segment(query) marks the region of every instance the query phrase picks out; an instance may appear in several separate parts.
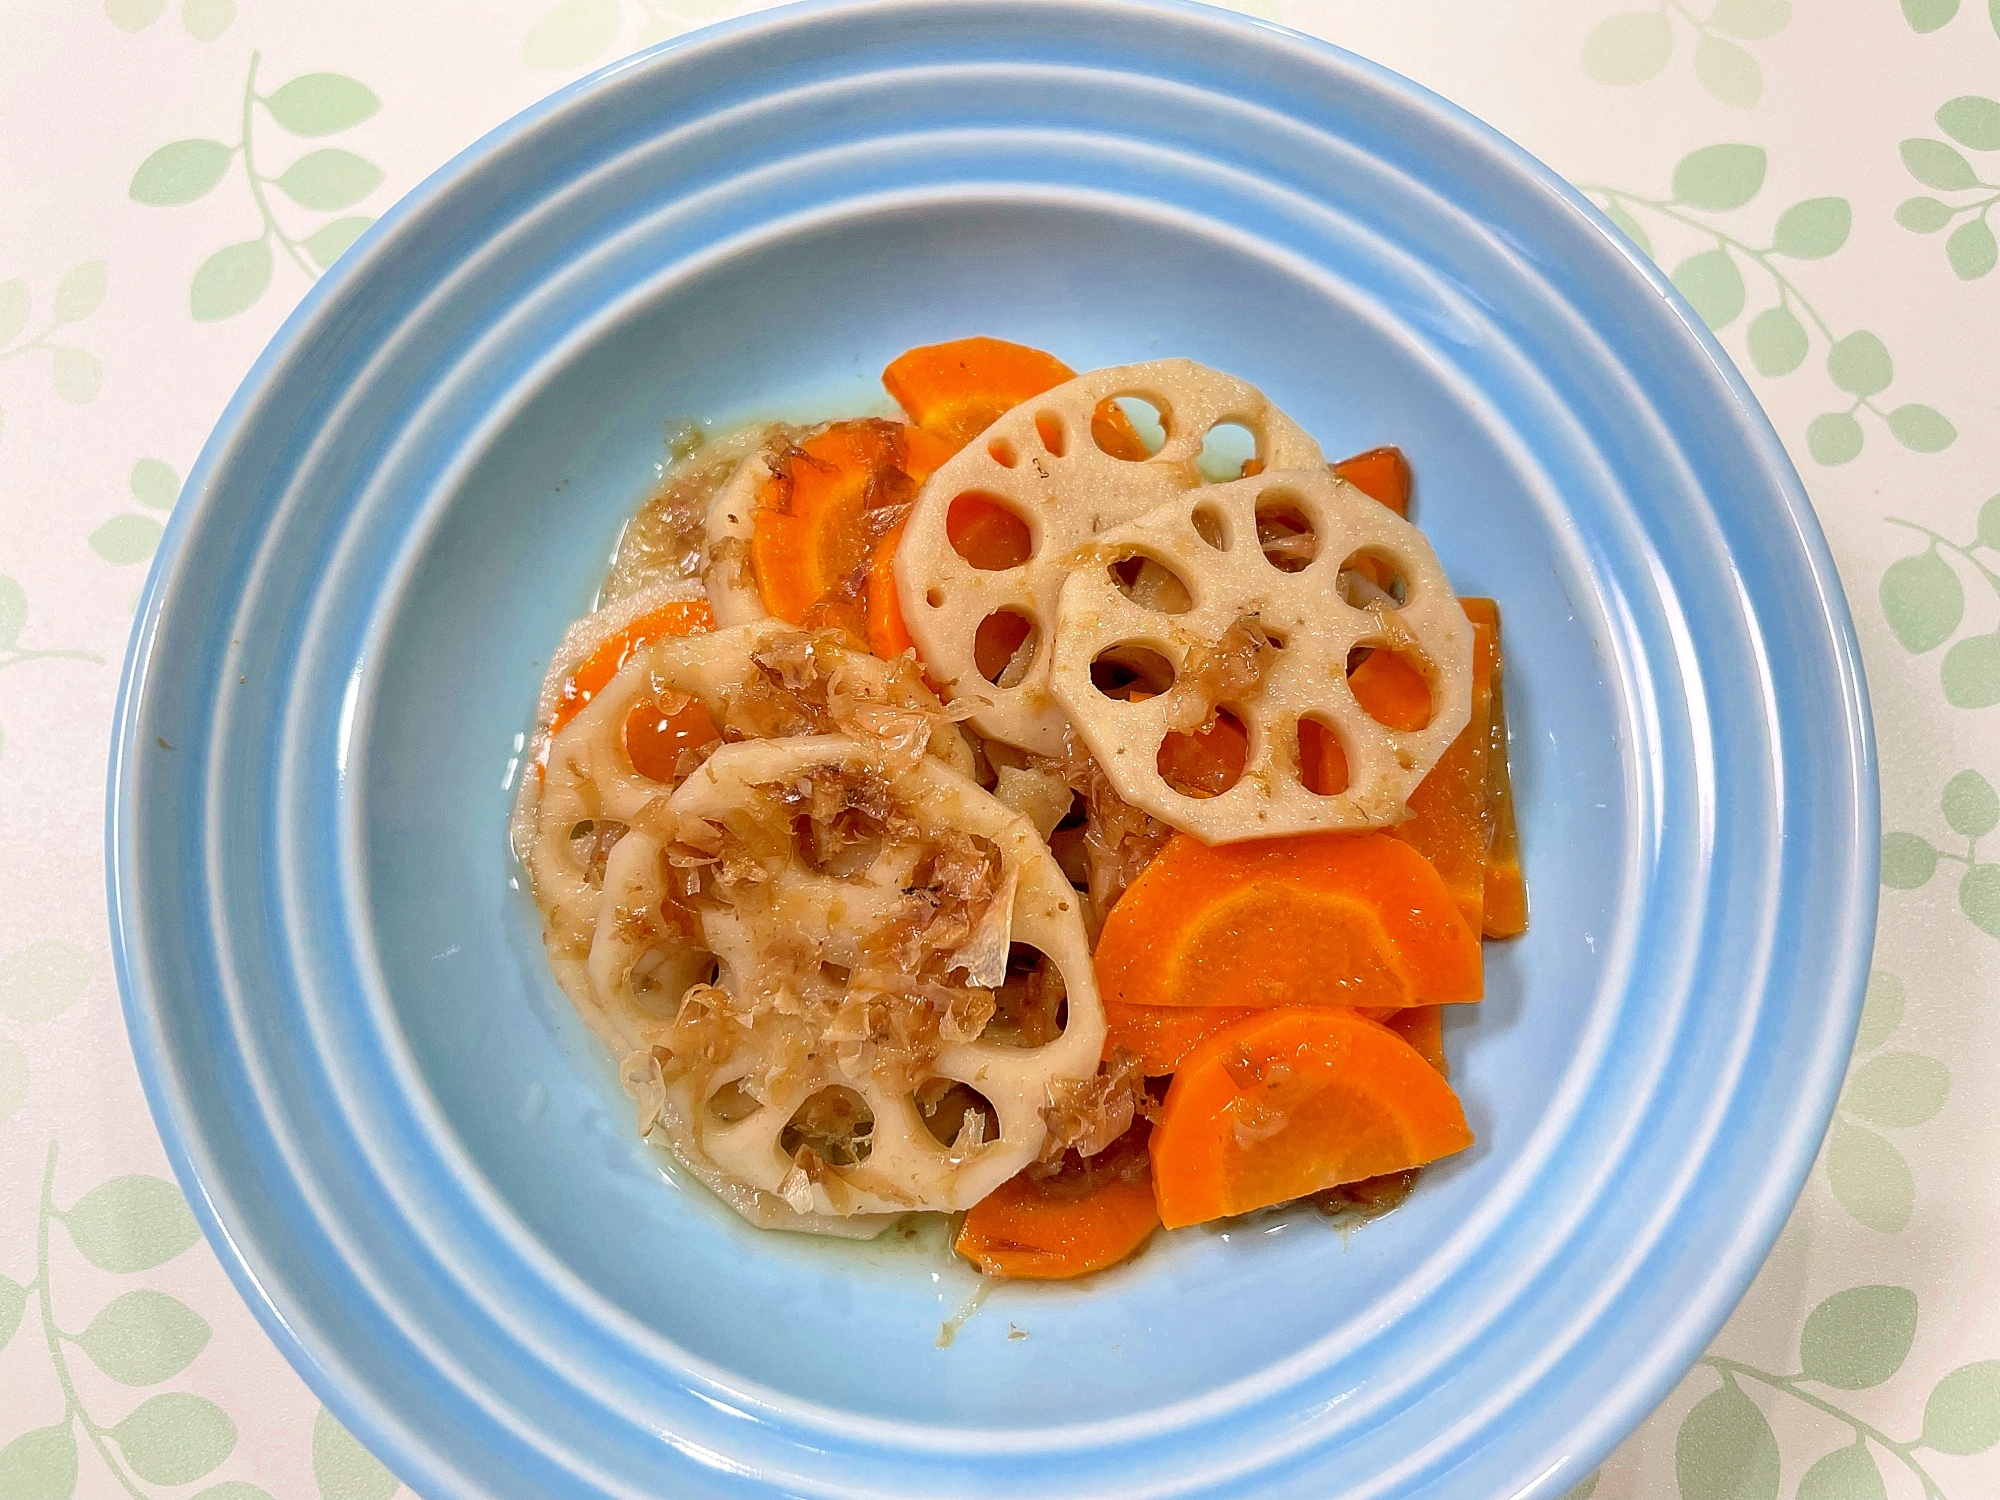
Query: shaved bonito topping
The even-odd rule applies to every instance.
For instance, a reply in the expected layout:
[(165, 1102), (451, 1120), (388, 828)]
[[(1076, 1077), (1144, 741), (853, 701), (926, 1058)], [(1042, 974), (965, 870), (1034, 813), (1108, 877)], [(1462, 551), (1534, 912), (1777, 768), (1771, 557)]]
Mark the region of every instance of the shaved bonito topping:
[[(1065, 715), (1049, 694), (1049, 667), (1060, 592), (1079, 546), (1203, 482), (1198, 463), (1211, 430), (1241, 425), (1252, 435), (1263, 471), (1322, 466), (1324, 455), (1309, 436), (1248, 383), (1181, 358), (1088, 372), (1010, 410), (929, 478), (912, 508), (894, 565), (904, 620), (926, 666), (948, 699), (964, 696), (985, 703), (970, 721), (980, 733), (1052, 759), (1062, 754)], [(958, 554), (950, 533), (952, 507), (969, 496), (999, 507), (1026, 527), (1029, 556), (1014, 566), (985, 571)], [(1104, 452), (1093, 437), (1093, 416), (1101, 405), (1122, 397), (1141, 399), (1156, 408), (1166, 437), (1159, 451), (1137, 462)], [(980, 670), (982, 625), (992, 632), (995, 618), (1018, 639), (1010, 660), (991, 678)]]
[[(715, 752), (671, 797), (677, 837), (668, 861), (701, 876), (691, 901), (719, 970), (713, 984), (689, 989), (665, 1052), (696, 1102), (693, 1129), (703, 1155), (731, 1177), (804, 1213), (824, 1215), (965, 1208), (1036, 1159), (1047, 1137), (1043, 1111), (1095, 1076), (1106, 1032), (1077, 896), (1032, 825), (969, 779), (928, 758), (892, 766), (873, 743), (847, 735), (733, 744)], [(1014, 944), (1036, 948), (1062, 977), (1068, 1014), (1060, 1034), (1040, 1046), (1009, 1046), (984, 1036)]]
[[(513, 832), (544, 919), (544, 939), (557, 979), (596, 1031), (620, 1051), (641, 1044), (658, 1012), (631, 1006), (630, 985), (600, 986), (601, 977), (665, 965), (659, 979), (663, 985), (687, 936), (644, 918), (657, 899), (619, 901), (613, 894), (629, 871), (644, 870), (633, 851), (620, 858), (622, 844), (662, 814), (666, 794), (708, 752), (686, 749), (675, 783), (662, 784), (634, 768), (623, 741), (627, 717), (642, 700), (670, 713), (699, 700), (723, 737), (800, 736), (839, 730), (871, 740), (888, 761), (899, 764), (933, 754), (964, 770), (972, 766), (970, 748), (911, 662), (877, 660), (836, 633), (812, 633), (769, 620), (713, 633), (661, 640), (641, 649), (549, 743), (545, 777), (525, 776)], [(598, 946), (622, 933), (630, 951), (607, 959)], [(605, 924), (622, 907), (641, 914), (619, 927)], [(658, 1001), (670, 1019), (681, 995), (676, 989)]]
[[(1137, 520), (1099, 535), (1084, 549), (1061, 594), (1050, 688), (1121, 798), (1209, 844), (1311, 832), (1355, 831), (1393, 824), (1407, 816), (1406, 799), (1464, 727), (1470, 714), (1472, 631), (1435, 555), (1421, 531), (1321, 467), (1274, 472), (1181, 494)], [(1217, 796), (1184, 796), (1163, 778), (1157, 756), (1168, 734), (1196, 730), (1218, 708), (1228, 709), (1248, 730), (1248, 758), (1241, 778)], [(1428, 719), (1420, 728), (1395, 729), (1369, 716), (1348, 684), (1351, 660), (1363, 648), (1390, 652), (1419, 671), (1430, 695)], [(1310, 790), (1301, 770), (1300, 720), (1316, 720), (1344, 752), (1348, 785), (1331, 795)], [(1137, 661), (1164, 668), (1173, 681), (1127, 697), (1105, 691), (1105, 670)], [(1141, 591), (1129, 580), (1145, 567), (1172, 575), (1178, 586)], [(1140, 601), (1177, 605), (1176, 614)]]

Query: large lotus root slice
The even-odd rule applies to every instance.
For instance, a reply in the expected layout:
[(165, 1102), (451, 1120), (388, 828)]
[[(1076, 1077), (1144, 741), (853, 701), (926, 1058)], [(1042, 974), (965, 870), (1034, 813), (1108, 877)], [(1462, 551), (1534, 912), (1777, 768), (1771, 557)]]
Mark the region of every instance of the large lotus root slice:
[[(970, 720), (981, 733), (1048, 757), (1061, 755), (1065, 719), (1048, 692), (1050, 650), (1059, 593), (1079, 546), (1202, 482), (1198, 461), (1211, 430), (1233, 424), (1251, 432), (1264, 470), (1318, 467), (1324, 458), (1314, 441), (1252, 386), (1186, 359), (1173, 359), (1089, 372), (1007, 412), (927, 480), (914, 505), (894, 563), (903, 615), (927, 668), (949, 699), (968, 694), (991, 703)], [(1029, 556), (1019, 565), (990, 571), (976, 567), (955, 549), (948, 530), (954, 506), (968, 496), (996, 505), (1026, 526)], [(1157, 409), (1166, 439), (1158, 452), (1138, 462), (1106, 454), (1093, 438), (1093, 413), (1117, 397), (1138, 397)], [(989, 668), (996, 665), (995, 640), (1005, 666), (990, 678), (980, 670), (982, 628)]]
[[(1386, 826), (1407, 817), (1406, 799), (1467, 723), (1470, 707), (1472, 633), (1437, 558), (1420, 530), (1321, 467), (1238, 480), (1178, 496), (1146, 516), (1098, 536), (1062, 590), (1051, 689), (1121, 798), (1207, 843)], [(1194, 730), (1217, 706), (1235, 715), (1249, 732), (1249, 756), (1241, 779), (1218, 796), (1184, 796), (1162, 777), (1157, 755), (1167, 734)], [(1347, 681), (1351, 656), (1359, 647), (1390, 651), (1417, 669), (1429, 685), (1430, 713), (1422, 728), (1399, 730), (1378, 722), (1361, 707)], [(1301, 777), (1300, 720), (1312, 719), (1337, 739), (1349, 772), (1345, 791), (1321, 796)], [(1135, 669), (1172, 675), (1128, 697), (1116, 685)]]
[[(1032, 825), (969, 779), (930, 759), (892, 771), (871, 742), (842, 735), (786, 741), (749, 741), (719, 749), (671, 797), (683, 841), (704, 827), (721, 843), (698, 909), (720, 972), (705, 1004), (729, 1022), (706, 1037), (737, 1037), (733, 1052), (703, 1078), (693, 1128), (703, 1154), (729, 1176), (809, 1214), (965, 1209), (1036, 1159), (1047, 1137), (1043, 1109), (1095, 1076), (1106, 1032), (1078, 898)], [(1060, 1032), (1040, 1045), (1004, 1045), (988, 1017), (1014, 944), (1034, 947), (1062, 977), (1068, 1010)], [(838, 806), (869, 809), (869, 828), (858, 831), (848, 814), (837, 823), (856, 840), (836, 854), (798, 844), (802, 808), (820, 807), (829, 792)], [(970, 1107), (943, 1142), (926, 1123), (922, 1105), (958, 1083), (989, 1102), (997, 1131)], [(827, 1115), (864, 1123), (865, 1148), (806, 1150), (797, 1141)], [(975, 868), (984, 872), (958, 926), (935, 903)], [(926, 939), (925, 914), (944, 917), (948, 944), (912, 971), (908, 954)], [(957, 878), (940, 874), (949, 848), (960, 850)]]

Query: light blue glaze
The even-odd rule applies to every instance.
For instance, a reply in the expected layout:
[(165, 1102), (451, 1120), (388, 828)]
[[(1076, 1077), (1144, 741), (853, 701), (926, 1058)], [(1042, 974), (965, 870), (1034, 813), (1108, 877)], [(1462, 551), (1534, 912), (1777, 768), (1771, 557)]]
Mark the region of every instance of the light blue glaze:
[[(1670, 1387), (1741, 1295), (1813, 1160), (1852, 1037), (1873, 926), (1878, 818), (1865, 698), (1844, 600), (1797, 477), (1736, 372), (1663, 278), (1574, 193), (1496, 134), (1403, 79), (1323, 45), (1215, 11), (1102, 0), (885, 0), (774, 11), (664, 46), (562, 92), (481, 141), (393, 210), (308, 297), (252, 372), (206, 448), (152, 575), (127, 668), (110, 792), (110, 882), (127, 1014), (153, 1109), (210, 1240), (271, 1333), (338, 1415), (427, 1497), (825, 1494), (1554, 1497), (1577, 1481)], [(618, 528), (657, 472), (663, 421), (880, 407), (879, 367), (903, 347), (976, 331), (1047, 346), (1078, 367), (1184, 353), (1256, 382), (1336, 453), (1394, 440), (1416, 464), (1419, 517), (1461, 590), (1500, 598), (1533, 931), (1489, 957), (1489, 999), (1452, 1015), (1447, 1040), (1479, 1145), (1430, 1173), (1407, 1208), (1345, 1240), (1311, 1217), (1162, 1238), (1135, 1264), (1083, 1286), (1003, 1288), (943, 1351), (934, 1338), (972, 1282), (933, 1253), (832, 1248), (749, 1231), (637, 1144), (610, 1064), (554, 988), (505, 848), (510, 756), (553, 642), (590, 599)]]

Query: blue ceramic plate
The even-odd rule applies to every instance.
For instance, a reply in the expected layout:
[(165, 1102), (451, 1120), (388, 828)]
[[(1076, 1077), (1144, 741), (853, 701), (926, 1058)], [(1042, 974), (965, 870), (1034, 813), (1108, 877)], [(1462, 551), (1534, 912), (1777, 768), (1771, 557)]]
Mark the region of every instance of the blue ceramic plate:
[[(308, 297), (245, 382), (205, 450), (152, 577), (126, 671), (110, 795), (110, 878), (129, 1024), (157, 1120), (212, 1243), (275, 1339), (337, 1414), (426, 1497), (849, 1495), (1552, 1497), (1571, 1487), (1671, 1387), (1747, 1286), (1808, 1172), (1849, 1049), (1873, 925), (1877, 816), (1864, 691), (1840, 588), (1795, 472), (1729, 362), (1658, 273), (1552, 174), (1471, 118), (1391, 73), (1292, 34), (1205, 9), (1107, 0), (887, 0), (774, 11), (642, 54), (557, 95), (482, 141), (391, 212)], [(1429, 1174), (1409, 1206), (1345, 1240), (1312, 1217), (1164, 1237), (1130, 1266), (1082, 1285), (1004, 1287), (942, 1348), (938, 1331), (973, 1288), (933, 1243), (849, 1250), (750, 1231), (637, 1142), (611, 1067), (550, 981), (504, 839), (516, 753), (552, 643), (590, 600), (619, 527), (658, 471), (663, 421), (881, 410), (877, 372), (901, 348), (977, 331), (1048, 347), (1079, 368), (1181, 353), (1248, 377), (1337, 453), (1394, 440), (1415, 460), (1421, 520), (1460, 589), (1502, 601), (1533, 931), (1490, 956), (1487, 1001), (1452, 1014), (1447, 1039), (1479, 1145)]]

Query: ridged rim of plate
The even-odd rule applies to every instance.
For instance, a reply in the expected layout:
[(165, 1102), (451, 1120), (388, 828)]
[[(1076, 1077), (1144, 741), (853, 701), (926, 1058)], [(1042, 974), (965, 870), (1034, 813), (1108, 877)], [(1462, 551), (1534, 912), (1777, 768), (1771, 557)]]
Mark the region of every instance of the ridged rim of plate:
[[(1587, 1356), (1576, 1349), (1586, 1335), (1601, 1335), (1613, 1301), (1661, 1248), (1669, 1219), (1714, 1151), (1714, 1137), (1743, 1095), (1756, 1029), (1744, 1029), (1719, 1065), (1730, 1084), (1703, 1118), (1696, 1149), (1599, 1295), (1579, 1308), (1538, 1362), (1497, 1387), (1449, 1433), (1405, 1464), (1386, 1463), (1370, 1476), (1365, 1493), (1556, 1495), (1586, 1473), (1668, 1391), (1720, 1325), (1767, 1253), (1814, 1159), (1850, 1049), (1873, 931), (1878, 836), (1870, 722), (1851, 622), (1823, 539), (1789, 459), (1742, 380), (1701, 322), (1650, 264), (1577, 193), (1488, 127), (1404, 79), (1312, 39), (1228, 13), (1141, 0), (872, 0), (861, 4), (799, 4), (688, 35), (611, 66), (543, 101), (473, 145), (395, 207), (309, 292), (241, 385), (192, 472), (145, 589), (118, 701), (106, 820), (115, 961), (142, 1078), (170, 1157), (217, 1254), (273, 1338), (337, 1415), (414, 1485), (435, 1496), (483, 1494), (482, 1480), (424, 1431), (424, 1421), (355, 1382), (339, 1336), (308, 1289), (288, 1282), (282, 1245), (239, 1238), (234, 1164), (198, 1102), (199, 1079), (165, 1022), (141, 911), (149, 893), (139, 869), (148, 823), (135, 792), (153, 742), (158, 693), (149, 695), (153, 648), (168, 610), (193, 591), (186, 540), (213, 507), (211, 493), (265, 412), (261, 398), (346, 297), (391, 274), (396, 251), (489, 162), (522, 143), (559, 136), (592, 102), (705, 52), (722, 56), (760, 41), (817, 30), (838, 45), (842, 28), (896, 20), (916, 29), (1014, 18), (1079, 25), (1085, 20), (1198, 36), (1324, 74), (1327, 87), (1365, 90), (1494, 167), (1512, 188), (1538, 195), (1593, 230), (1605, 269), (1614, 268), (1674, 317), (1690, 371), (1712, 385), (1752, 455), (1797, 554), (1789, 627), (1819, 651), (1818, 679), (1833, 688), (1838, 711), (1825, 722), (1839, 762), (1822, 768), (1830, 788), (1807, 811), (1830, 818), (1830, 858), (1813, 874), (1839, 944), (1819, 956), (1820, 991), (1829, 998), (1781, 1137), (1764, 1142), (1763, 1170), (1741, 1195), (1735, 1232), (1710, 1248), (1711, 1273), (1670, 1320), (1643, 1328), (1647, 1346), (1605, 1382), (1588, 1374)], [(1313, 1472), (1325, 1429), (1297, 1421), (1288, 1436), (1256, 1410), (1314, 1376), (1333, 1356), (1322, 1348), (1304, 1352), (1251, 1382), (1121, 1423), (1022, 1434), (929, 1430), (862, 1421), (733, 1382), (683, 1356), (678, 1364), (692, 1396), (756, 1430), (754, 1444), (738, 1454), (703, 1442), (696, 1425), (657, 1433), (687, 1466), (672, 1478), (720, 1491), (769, 1484), (806, 1493), (867, 1493), (901, 1485), (930, 1461), (972, 1451), (1017, 1467), (970, 1478), (1041, 1485), (1089, 1455), (1163, 1441), (1168, 1428), (1188, 1424), (1200, 1442), (1216, 1437), (1217, 1425), (1241, 1417), (1253, 1452), (1232, 1454), (1217, 1438), (1215, 1467), (1181, 1452), (1170, 1477), (1162, 1470), (1125, 1488), (1111, 1478), (1081, 1474), (1094, 1493), (1193, 1492), (1200, 1485), (1246, 1494), (1252, 1479), (1272, 1493), (1325, 1491)], [(462, 1158), (458, 1185), (503, 1249), (533, 1268), (566, 1312), (582, 1312), (620, 1359), (659, 1354), (659, 1340), (598, 1304), (513, 1223)], [(1503, 1317), (1552, 1267), (1606, 1180), (1630, 1158), (1630, 1134), (1609, 1142), (1592, 1195), (1478, 1309), (1489, 1320)], [(1494, 1428), (1562, 1365), (1584, 1360), (1572, 1382), (1591, 1380), (1588, 1397), (1558, 1431), (1518, 1437), (1507, 1452)], [(1523, 1213), (1517, 1194), (1500, 1194), (1428, 1261), (1397, 1303), (1408, 1307), (1503, 1223)], [(548, 1432), (522, 1439), (568, 1481), (561, 1493), (632, 1493), (628, 1479), (606, 1466), (600, 1471)], [(448, 1387), (497, 1414), (522, 1418), (449, 1356), (448, 1339), (399, 1324)], [(595, 1398), (602, 1413), (628, 1405), (592, 1371), (563, 1365), (575, 1349), (551, 1341), (535, 1350), (564, 1396)], [(1580, 1110), (1591, 1073), (1574, 1071), (1511, 1181), (1523, 1184)], [(1748, 646), (1766, 670), (1756, 690), (1781, 763), (1783, 713), (1759, 634)], [(378, 1037), (389, 1072), (410, 1092), (406, 1105), (420, 1120), (428, 1103), (395, 1039)], [(1371, 1405), (1450, 1378), (1440, 1356), (1371, 1394)], [(1797, 989), (1770, 974), (1775, 915), (1749, 954), (1761, 988)], [(711, 244), (711, 256), (739, 253), (747, 243), (787, 232), (788, 222), (769, 216), (754, 230)], [(816, 222), (926, 195), (913, 189), (816, 209)], [(1577, 1049), (1593, 1063), (1614, 1041), (1614, 1018), (1599, 1013)], [(809, 1449), (839, 1461), (832, 1467), (788, 1469), (777, 1459)], [(468, 1298), (497, 1328), (509, 1315), (488, 1299)], [(323, 1213), (311, 1227), (334, 1238), (339, 1217)], [(228, 913), (208, 912), (205, 923), (228, 938)], [(357, 1263), (358, 1286), (371, 1289), (378, 1267)], [(364, 972), (372, 965), (364, 933), (354, 962)], [(505, 1335), (531, 1346), (533, 1328), (507, 1327)], [(1629, 962), (1634, 939), (1626, 922), (1619, 962)], [(623, 1420), (652, 1421), (652, 1412), (634, 1403)], [(1139, 74), (1146, 85), (1178, 86), (1178, 79)], [(1486, 1331), (1486, 1322), (1464, 1330), (1461, 1348)], [(1642, 743), (1653, 736), (1645, 724), (1629, 726)], [(1770, 995), (1751, 1015), (1762, 1017)]]

